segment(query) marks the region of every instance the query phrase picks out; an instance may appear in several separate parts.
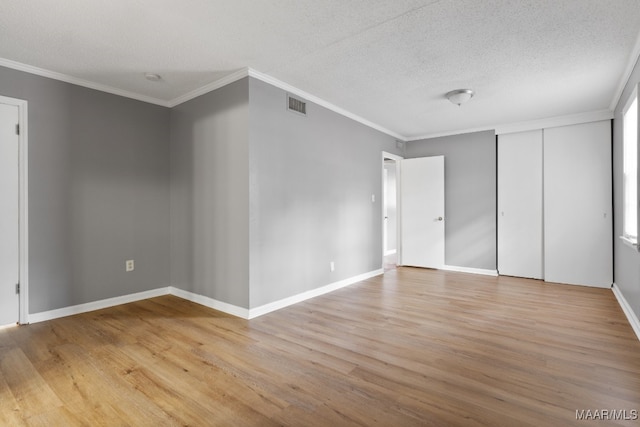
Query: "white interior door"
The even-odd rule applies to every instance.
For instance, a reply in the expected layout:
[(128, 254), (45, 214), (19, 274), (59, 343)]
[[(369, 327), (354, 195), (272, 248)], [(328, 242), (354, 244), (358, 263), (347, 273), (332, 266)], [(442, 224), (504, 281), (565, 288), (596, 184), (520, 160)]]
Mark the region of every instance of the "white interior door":
[(385, 160), (383, 173), (384, 177), (384, 233), (383, 237), (384, 241), (384, 256), (395, 254), (397, 250), (397, 197), (396, 160)]
[(0, 103), (0, 241), (0, 326), (19, 322), (19, 296), (16, 292), (16, 285), (19, 281), (19, 167), (19, 138), (17, 134), (16, 127), (19, 122), (19, 110), (17, 106)]
[(443, 268), (445, 261), (445, 235), (444, 162), (444, 156), (409, 159), (400, 161), (401, 246), (401, 265), (431, 268)]
[(612, 284), (613, 268), (612, 239), (611, 128), (609, 120), (548, 129), (544, 131), (544, 258), (546, 281), (602, 287), (609, 288)]
[(498, 274), (539, 279), (544, 278), (543, 271), (543, 149), (542, 130), (500, 135), (498, 139)]
[(388, 237), (389, 230), (388, 211), (388, 200), (389, 196), (388, 191), (388, 170), (385, 165), (383, 168), (383, 252), (386, 257), (389, 250)]

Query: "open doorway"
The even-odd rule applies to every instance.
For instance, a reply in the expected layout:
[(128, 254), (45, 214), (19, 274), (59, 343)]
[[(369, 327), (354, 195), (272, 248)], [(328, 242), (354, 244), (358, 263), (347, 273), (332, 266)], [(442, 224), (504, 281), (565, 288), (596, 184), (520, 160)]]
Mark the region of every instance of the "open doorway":
[(399, 162), (402, 158), (392, 154), (383, 152), (382, 159), (382, 186), (383, 202), (382, 200), (383, 236), (382, 252), (383, 258), (383, 267), (385, 271), (395, 269), (398, 264), (400, 243), (399, 240), (399, 206), (398, 199), (399, 177)]

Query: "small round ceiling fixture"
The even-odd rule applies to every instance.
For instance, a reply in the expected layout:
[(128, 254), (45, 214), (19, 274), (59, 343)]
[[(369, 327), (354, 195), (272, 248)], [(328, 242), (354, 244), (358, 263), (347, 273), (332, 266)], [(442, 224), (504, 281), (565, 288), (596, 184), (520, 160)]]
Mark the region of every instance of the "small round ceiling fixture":
[(459, 89), (448, 92), (445, 96), (448, 100), (454, 104), (459, 106), (464, 103), (471, 99), (475, 94), (474, 90), (468, 89)]
[(162, 80), (162, 78), (159, 74), (146, 72), (144, 75), (147, 80), (154, 82), (158, 82)]

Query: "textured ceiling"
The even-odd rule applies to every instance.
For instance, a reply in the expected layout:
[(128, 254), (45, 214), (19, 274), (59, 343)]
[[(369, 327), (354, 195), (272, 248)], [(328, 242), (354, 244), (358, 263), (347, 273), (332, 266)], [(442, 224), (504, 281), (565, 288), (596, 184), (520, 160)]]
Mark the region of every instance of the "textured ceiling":
[[(636, 51), (640, 27), (640, 1), (636, 0), (348, 0), (181, 0), (64, 0), (0, 0), (0, 58), (32, 66), (168, 102), (245, 67), (267, 74), (411, 140), (416, 137), (609, 109)], [(443, 94), (457, 88), (472, 88), (478, 94), (461, 108), (449, 103)], [(158, 73), (164, 77), (158, 84), (144, 80), (144, 72)]]

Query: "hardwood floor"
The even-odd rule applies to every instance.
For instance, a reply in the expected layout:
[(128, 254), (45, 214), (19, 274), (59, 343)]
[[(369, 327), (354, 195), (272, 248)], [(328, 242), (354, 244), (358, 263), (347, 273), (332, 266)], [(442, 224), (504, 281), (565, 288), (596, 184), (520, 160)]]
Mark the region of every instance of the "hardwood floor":
[[(594, 425), (594, 421), (576, 421), (576, 410), (626, 410), (627, 419), (640, 407), (640, 345), (611, 291), (505, 277), (496, 278), (440, 271), (400, 268), (377, 277), (247, 322), (172, 296), (162, 297), (27, 326), (0, 330), (0, 425), (66, 426), (71, 425), (324, 426), (360, 425), (401, 426), (545, 426)], [(638, 425), (638, 420), (617, 420), (603, 425)]]

